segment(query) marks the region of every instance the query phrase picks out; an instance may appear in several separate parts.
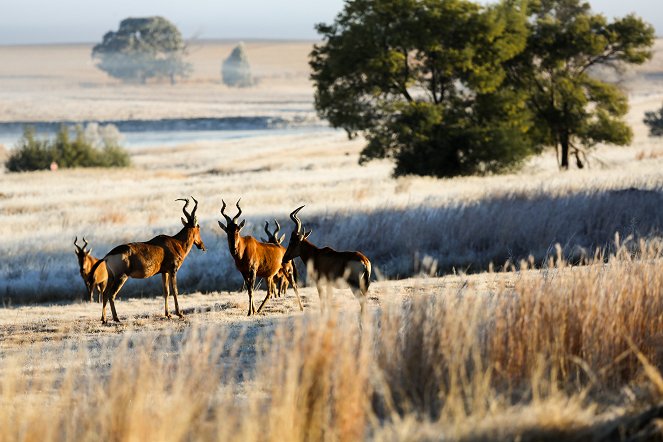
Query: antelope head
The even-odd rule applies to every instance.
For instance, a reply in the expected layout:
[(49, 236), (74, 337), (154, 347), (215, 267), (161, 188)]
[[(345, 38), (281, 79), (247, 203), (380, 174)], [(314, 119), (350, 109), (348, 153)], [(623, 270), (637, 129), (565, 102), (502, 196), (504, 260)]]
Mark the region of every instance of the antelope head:
[(263, 238), (263, 242), (266, 242), (281, 245), (285, 237), (285, 234), (281, 235), (279, 239), (278, 233), (280, 230), (280, 226), (277, 220), (274, 218), (275, 228), (274, 232), (269, 232), (269, 222), (265, 221), (264, 231), (267, 235), (267, 238)]
[(82, 247), (77, 244), (77, 235), (74, 242), (75, 248), (75, 253), (78, 259), (80, 272), (85, 280), (91, 267), (91, 263), (89, 257), (92, 249), (85, 249), (89, 246), (87, 241), (83, 236), (83, 241), (84, 243)]
[(239, 205), (241, 198), (237, 201), (236, 205), (238, 212), (232, 219), (225, 213), (226, 203), (222, 198), (222, 204), (221, 213), (224, 217), (226, 221), (226, 226), (220, 220), (218, 223), (221, 229), (227, 234), (229, 247), (234, 256), (239, 253), (238, 246), (240, 242), (240, 231), (245, 226), (246, 220), (242, 220), (238, 226), (237, 221), (241, 215), (242, 211)]
[(191, 198), (195, 203), (193, 209), (190, 213), (187, 212), (187, 208), (191, 202), (187, 197), (186, 199), (180, 198), (175, 201), (184, 201), (185, 203), (183, 209), (184, 217), (181, 218), (182, 223), (185, 228), (190, 229), (193, 235), (193, 244), (199, 249), (203, 251), (207, 251), (200, 235), (200, 227), (197, 220), (196, 213), (198, 205), (198, 202), (192, 195)]
[(295, 223), (295, 229), (291, 234), (287, 249), (283, 257), (282, 262), (285, 263), (292, 260), (296, 257), (301, 255), (301, 245), (303, 241), (307, 239), (312, 232), (312, 230), (307, 232), (303, 230), (301, 221), (298, 217), (298, 212), (305, 206), (301, 206), (292, 212), (290, 215), (291, 220)]

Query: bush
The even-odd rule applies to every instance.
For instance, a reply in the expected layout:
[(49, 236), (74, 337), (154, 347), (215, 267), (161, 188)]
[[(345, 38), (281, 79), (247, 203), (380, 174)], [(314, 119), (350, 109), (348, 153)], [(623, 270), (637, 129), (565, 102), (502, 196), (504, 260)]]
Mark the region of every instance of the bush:
[(663, 136), (663, 106), (657, 111), (649, 111), (645, 113), (645, 117), (643, 121), (649, 128), (650, 136), (654, 136), (658, 137)]
[(222, 79), (224, 84), (231, 87), (248, 87), (253, 86), (254, 82), (251, 76), (250, 67), (244, 44), (242, 43), (235, 47), (227, 59), (224, 60), (222, 67)]
[(119, 133), (113, 126), (100, 127), (95, 124), (89, 124), (85, 130), (80, 126), (75, 126), (75, 135), (73, 140), (70, 136), (70, 129), (64, 125), (59, 129), (54, 140), (44, 139), (38, 139), (33, 127), (25, 127), (23, 136), (5, 163), (7, 170), (14, 172), (49, 169), (54, 162), (59, 167), (67, 168), (82, 167), (126, 167), (130, 165), (130, 160), (128, 152), (118, 145)]

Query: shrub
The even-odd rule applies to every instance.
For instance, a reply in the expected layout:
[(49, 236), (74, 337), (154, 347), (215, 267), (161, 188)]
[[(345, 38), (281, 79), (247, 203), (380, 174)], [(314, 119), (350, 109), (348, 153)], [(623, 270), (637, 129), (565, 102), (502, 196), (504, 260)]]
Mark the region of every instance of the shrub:
[(227, 59), (224, 60), (222, 67), (222, 79), (224, 84), (231, 87), (248, 87), (253, 86), (254, 82), (251, 76), (250, 67), (244, 44), (242, 43), (235, 47)]
[(34, 128), (26, 127), (23, 135), (5, 163), (7, 170), (14, 172), (48, 169), (54, 163), (63, 168), (86, 167), (126, 167), (130, 165), (130, 159), (127, 151), (120, 147), (118, 141), (119, 137), (111, 134), (119, 134), (116, 129), (108, 130), (109, 126), (100, 128), (97, 124), (89, 124), (85, 131), (80, 125), (75, 127), (75, 134), (73, 139), (70, 135), (70, 129), (63, 124), (53, 140), (37, 138)]
[(655, 111), (649, 111), (645, 113), (645, 117), (643, 121), (649, 128), (650, 136), (654, 136), (658, 137), (663, 136), (663, 106), (659, 110)]

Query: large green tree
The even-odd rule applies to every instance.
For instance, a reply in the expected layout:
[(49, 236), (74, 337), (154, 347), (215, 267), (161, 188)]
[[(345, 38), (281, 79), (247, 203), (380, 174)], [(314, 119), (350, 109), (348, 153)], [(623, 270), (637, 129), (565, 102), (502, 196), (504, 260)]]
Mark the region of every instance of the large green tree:
[(136, 81), (144, 83), (147, 79), (163, 77), (168, 78), (173, 84), (178, 77), (187, 77), (191, 70), (191, 65), (184, 61), (186, 46), (181, 34), (175, 25), (163, 17), (129, 18), (121, 21), (118, 31), (110, 31), (105, 34), (102, 42), (94, 46), (91, 55), (99, 61), (98, 67), (114, 77), (127, 81)]
[(316, 27), (324, 42), (316, 46), (311, 54), (312, 78), (315, 84), (315, 105), (319, 115), (336, 127), (345, 129), (350, 137), (364, 135), (368, 142), (359, 161), (388, 157), (396, 161), (395, 175), (412, 174), (443, 176), (500, 171), (516, 165), (534, 151), (529, 138), (531, 117), (525, 105), (525, 97), (519, 89), (505, 84), (505, 63), (524, 50), (526, 39), (526, 16), (520, 1), (505, 0), (496, 5), (484, 7), (468, 0), (349, 0), (333, 24), (321, 24)]
[(600, 80), (596, 74), (599, 68), (621, 69), (628, 64), (641, 64), (650, 58), (655, 34), (652, 27), (633, 15), (609, 22), (603, 15), (592, 13), (589, 3), (578, 0), (532, 0), (529, 6), (528, 39), (526, 48), (508, 67), (510, 84), (528, 92), (528, 105), (536, 117), (532, 132), (533, 142), (541, 146), (553, 146), (557, 151), (560, 168), (568, 169), (570, 155), (574, 155), (579, 167), (583, 167), (582, 157), (588, 149), (599, 143), (625, 145), (631, 142), (632, 131), (623, 118), (628, 110), (627, 97), (617, 86)]

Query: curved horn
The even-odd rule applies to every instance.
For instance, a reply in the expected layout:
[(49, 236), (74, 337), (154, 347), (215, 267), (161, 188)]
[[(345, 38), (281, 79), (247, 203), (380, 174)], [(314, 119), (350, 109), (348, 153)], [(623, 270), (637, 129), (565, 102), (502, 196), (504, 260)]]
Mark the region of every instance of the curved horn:
[(77, 243), (78, 240), (76, 235), (74, 242), (74, 244), (77, 249), (78, 250), (82, 250), (80, 246)]
[(270, 222), (266, 221), (265, 222), (264, 230), (268, 237), (269, 240), (273, 235), (274, 234), (270, 233), (268, 229), (269, 223)]
[(300, 206), (300, 207), (293, 211), (290, 215), (291, 220), (296, 224), (296, 233), (300, 233), (302, 225), (300, 220), (297, 215), (300, 210), (306, 206)]
[(226, 209), (226, 204), (224, 200), (222, 198), (222, 202), (223, 204), (221, 210), (221, 214), (223, 215), (226, 220), (226, 222), (228, 225), (232, 223), (232, 221), (230, 217), (224, 213), (225, 207)]
[(88, 241), (84, 238), (86, 237), (83, 237), (84, 245), (82, 249), (83, 251), (88, 253), (91, 251), (87, 250), (89, 251), (84, 250), (88, 247)]
[(191, 216), (186, 210), (190, 202), (191, 201), (187, 198), (179, 198), (174, 201), (183, 201), (186, 203), (185, 204), (182, 210), (187, 220), (187, 221), (191, 221), (192, 217)]
[(191, 198), (194, 202), (195, 204), (191, 212), (191, 217), (195, 224), (197, 222), (196, 217), (196, 213), (198, 206), (198, 202), (192, 195)]
[(276, 219), (274, 219), (275, 226), (274, 236), (276, 237), (278, 232), (280, 231), (280, 225)]
[(241, 200), (241, 198), (237, 201), (236, 206), (238, 208), (238, 212), (236, 216), (234, 218), (233, 216), (232, 222), (235, 223), (236, 221), (240, 216), (242, 212), (241, 208), (240, 208), (239, 204)]

